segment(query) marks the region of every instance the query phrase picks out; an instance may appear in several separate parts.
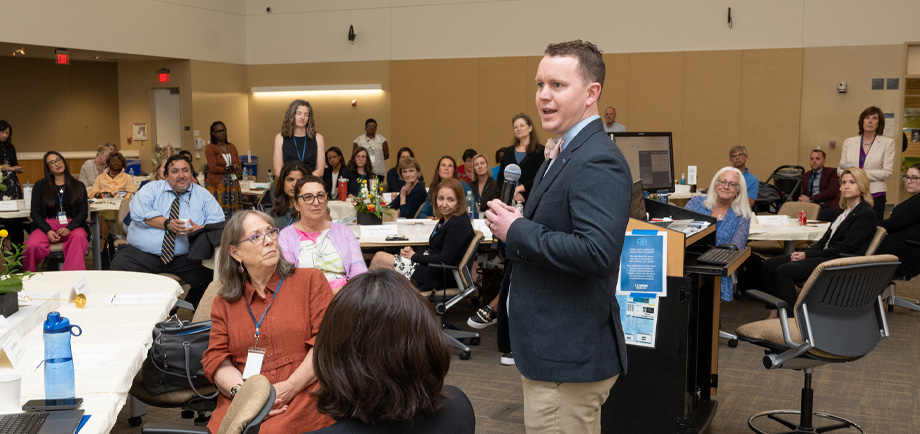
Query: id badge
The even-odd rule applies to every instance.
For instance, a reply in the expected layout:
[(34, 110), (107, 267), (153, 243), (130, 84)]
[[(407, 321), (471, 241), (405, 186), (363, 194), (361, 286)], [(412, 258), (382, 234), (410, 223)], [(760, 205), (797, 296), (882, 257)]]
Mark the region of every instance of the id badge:
[(236, 182), (237, 178), (236, 174), (231, 174), (231, 180)]
[(244, 380), (248, 379), (252, 375), (260, 374), (265, 354), (265, 348), (250, 347), (248, 351), (247, 359), (242, 376)]
[(57, 214), (58, 222), (63, 225), (69, 224), (68, 223), (67, 216), (65, 212), (60, 212)]

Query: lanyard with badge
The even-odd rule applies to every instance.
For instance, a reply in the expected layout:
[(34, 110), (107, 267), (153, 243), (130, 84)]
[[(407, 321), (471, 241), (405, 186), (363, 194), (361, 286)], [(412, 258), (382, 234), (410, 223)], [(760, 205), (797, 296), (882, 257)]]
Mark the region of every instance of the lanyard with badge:
[(258, 321), (257, 321), (251, 308), (247, 302), (247, 308), (250, 315), (255, 326), (255, 342), (253, 347), (249, 348), (247, 359), (242, 376), (244, 380), (252, 376), (260, 373), (263, 361), (266, 353), (265, 349), (259, 347), (260, 331), (261, 325), (267, 313), (270, 308), (275, 297), (280, 292), (280, 288), (284, 280), (283, 276), (276, 288), (268, 305)]
[(64, 225), (68, 224), (66, 212), (64, 210), (63, 206), (64, 186), (59, 187), (59, 211), (57, 214), (59, 224)]
[(294, 143), (294, 146), (295, 152), (298, 156), (299, 161), (304, 162), (305, 155), (307, 147), (307, 138), (305, 135), (304, 140), (304, 147), (302, 151), (298, 150), (298, 146), (297, 144), (296, 137), (292, 135), (291, 137)]

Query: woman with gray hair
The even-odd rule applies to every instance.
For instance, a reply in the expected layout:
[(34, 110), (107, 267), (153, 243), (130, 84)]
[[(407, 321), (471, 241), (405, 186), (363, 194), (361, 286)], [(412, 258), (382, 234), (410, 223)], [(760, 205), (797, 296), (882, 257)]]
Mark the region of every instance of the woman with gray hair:
[(275, 433), (296, 433), (318, 429), (329, 425), (334, 421), (317, 410), (314, 392), (318, 388), (312, 362), (314, 341), (326, 309), (332, 298), (330, 285), (321, 271), (313, 268), (296, 268), (284, 259), (277, 240), (279, 232), (268, 215), (257, 211), (246, 210), (234, 214), (224, 227), (218, 264), (221, 289), (212, 306), (210, 341), (202, 360), (205, 375), (221, 391), (208, 428), (215, 433), (241, 384), (251, 375), (261, 374), (267, 377), (277, 391), (277, 398), (267, 420), (263, 424), (263, 431)]
[[(717, 219), (716, 240), (717, 245), (732, 244), (743, 249), (747, 242), (752, 212), (748, 199), (747, 188), (740, 171), (732, 167), (722, 167), (712, 179), (706, 196), (694, 196), (684, 208), (699, 213), (709, 215)], [(726, 301), (731, 301), (733, 297), (733, 288), (732, 279), (721, 279), (721, 298)]]

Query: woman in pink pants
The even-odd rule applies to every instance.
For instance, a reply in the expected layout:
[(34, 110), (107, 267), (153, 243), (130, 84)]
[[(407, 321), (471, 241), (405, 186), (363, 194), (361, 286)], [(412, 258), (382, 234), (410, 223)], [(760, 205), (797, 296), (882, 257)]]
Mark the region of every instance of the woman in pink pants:
[(44, 157), (44, 178), (37, 181), (32, 191), (31, 216), (35, 229), (26, 242), (26, 247), (23, 259), (23, 269), (36, 272), (36, 266), (49, 254), (51, 244), (63, 243), (64, 261), (63, 270), (85, 270), (85, 262), (84, 258), (88, 243), (85, 225), (88, 213), (87, 191), (85, 186), (71, 175), (67, 164), (62, 155), (54, 151), (48, 151)]

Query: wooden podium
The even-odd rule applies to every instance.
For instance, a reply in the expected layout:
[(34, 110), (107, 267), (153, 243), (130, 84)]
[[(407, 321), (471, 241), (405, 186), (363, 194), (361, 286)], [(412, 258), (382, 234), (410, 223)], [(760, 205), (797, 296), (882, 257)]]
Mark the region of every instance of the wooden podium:
[(716, 218), (646, 199), (646, 209), (652, 218), (669, 216), (675, 219), (691, 219), (711, 222), (707, 228), (689, 237), (680, 232), (659, 227), (640, 220), (630, 219), (627, 230), (639, 229), (667, 231), (667, 296), (659, 298), (656, 343), (654, 348), (628, 346), (628, 373), (619, 377), (602, 409), (601, 422), (602, 433), (704, 433), (714, 417), (717, 405), (710, 397), (716, 394), (718, 374), (718, 332), (721, 277), (727, 277), (750, 255), (749, 250), (740, 254), (738, 260), (726, 267), (696, 264), (696, 257), (716, 244)]

